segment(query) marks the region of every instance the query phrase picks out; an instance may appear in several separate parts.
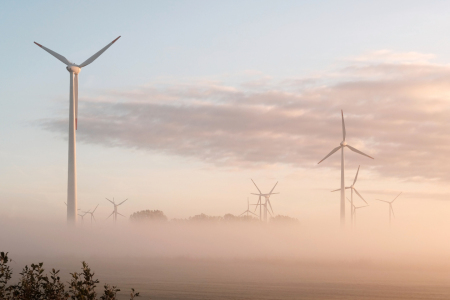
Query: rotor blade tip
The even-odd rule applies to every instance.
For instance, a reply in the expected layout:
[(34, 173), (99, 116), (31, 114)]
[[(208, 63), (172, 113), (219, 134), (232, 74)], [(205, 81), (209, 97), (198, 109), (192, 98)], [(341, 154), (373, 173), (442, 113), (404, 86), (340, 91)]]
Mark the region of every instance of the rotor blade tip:
[(116, 38), (113, 42), (113, 43), (117, 41), (121, 36), (120, 36)]
[(41, 46), (39, 43), (34, 42), (35, 44), (42, 48), (42, 44)]

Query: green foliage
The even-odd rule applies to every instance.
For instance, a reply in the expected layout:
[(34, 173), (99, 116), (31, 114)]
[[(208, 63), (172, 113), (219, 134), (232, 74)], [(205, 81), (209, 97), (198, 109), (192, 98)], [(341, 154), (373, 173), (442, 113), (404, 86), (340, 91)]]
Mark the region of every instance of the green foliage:
[[(104, 285), (104, 291), (102, 296), (98, 299), (95, 289), (99, 281), (94, 278), (95, 273), (92, 272), (87, 263), (82, 262), (82, 273), (71, 273), (72, 278), (69, 284), (69, 291), (65, 291), (65, 285), (60, 281), (59, 270), (53, 269), (48, 275), (44, 274), (43, 263), (35, 264), (31, 264), (30, 267), (25, 266), (22, 272), (20, 273), (21, 277), (18, 283), (14, 285), (7, 285), (12, 276), (12, 270), (9, 265), (11, 261), (8, 256), (8, 253), (0, 252), (0, 300), (65, 300), (69, 299), (76, 300), (116, 300), (117, 291), (121, 291), (116, 286)], [(140, 295), (133, 288), (130, 294), (130, 300)]]
[(137, 212), (133, 213), (130, 217), (130, 220), (135, 222), (140, 221), (165, 221), (169, 220), (167, 218), (162, 211), (158, 210), (144, 210)]

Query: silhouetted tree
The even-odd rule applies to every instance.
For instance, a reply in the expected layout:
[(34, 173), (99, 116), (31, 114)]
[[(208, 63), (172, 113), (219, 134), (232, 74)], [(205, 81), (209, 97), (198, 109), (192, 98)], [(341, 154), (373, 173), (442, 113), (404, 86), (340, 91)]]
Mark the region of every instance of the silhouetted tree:
[(169, 220), (167, 218), (162, 211), (158, 210), (144, 210), (133, 213), (130, 217), (130, 220), (135, 222), (142, 221), (165, 221)]
[(296, 218), (291, 217), (284, 215), (278, 215), (270, 219), (270, 222), (279, 223), (299, 223), (299, 220)]

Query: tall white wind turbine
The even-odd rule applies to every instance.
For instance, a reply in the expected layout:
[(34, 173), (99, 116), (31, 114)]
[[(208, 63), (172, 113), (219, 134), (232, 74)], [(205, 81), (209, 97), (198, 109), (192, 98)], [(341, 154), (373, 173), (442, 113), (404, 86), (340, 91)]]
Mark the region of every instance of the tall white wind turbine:
[[(353, 208), (354, 208), (353, 193), (353, 191), (368, 205), (367, 201), (366, 201), (356, 189), (355, 187), (354, 187), (358, 177), (360, 166), (358, 166), (358, 169), (354, 179), (354, 181), (352, 185), (348, 187), (345, 187), (345, 189), (351, 189), (351, 201), (350, 199), (351, 207), (351, 220), (353, 220), (353, 215), (355, 211)], [(333, 190), (332, 192), (340, 191), (342, 189), (335, 189), (337, 190)]]
[(345, 225), (345, 194), (344, 171), (344, 148), (347, 147), (352, 151), (370, 158), (372, 159), (374, 158), (366, 154), (347, 144), (346, 139), (346, 133), (344, 119), (343, 115), (343, 111), (341, 109), (342, 122), (342, 126), (343, 140), (338, 147), (334, 148), (331, 152), (320, 161), (317, 163), (319, 164), (327, 158), (339, 150), (341, 150), (341, 181), (340, 196), (341, 194), (340, 201), (340, 221), (342, 226)]
[(67, 220), (69, 224), (75, 224), (77, 219), (77, 196), (76, 161), (76, 136), (78, 112), (78, 75), (83, 67), (87, 66), (95, 60), (115, 42), (120, 38), (120, 36), (113, 41), (82, 63), (83, 64), (78, 65), (70, 61), (63, 56), (35, 42), (34, 43), (40, 47), (65, 64), (67, 70), (70, 74), (70, 90), (69, 127), (68, 175), (67, 213)]
[[(273, 193), (273, 191), (278, 183), (279, 182), (277, 182), (269, 193), (263, 194), (259, 188), (257, 186), (255, 182), (251, 179), (256, 188), (258, 189), (259, 193), (260, 194), (252, 193), (251, 194), (259, 196), (259, 200), (257, 204), (255, 204), (260, 206), (260, 220), (261, 218), (261, 207), (264, 206), (264, 221), (267, 222), (268, 204), (273, 214), (273, 210), (270, 201), (270, 196), (274, 194), (280, 194), (278, 193)], [(263, 197), (265, 198), (265, 202), (263, 205), (260, 198)]]
[(391, 224), (391, 214), (395, 217), (394, 211), (392, 205), (395, 200), (402, 194), (402, 192), (396, 196), (392, 201), (387, 201), (379, 199), (376, 199), (376, 200), (384, 202), (389, 204), (389, 224)]

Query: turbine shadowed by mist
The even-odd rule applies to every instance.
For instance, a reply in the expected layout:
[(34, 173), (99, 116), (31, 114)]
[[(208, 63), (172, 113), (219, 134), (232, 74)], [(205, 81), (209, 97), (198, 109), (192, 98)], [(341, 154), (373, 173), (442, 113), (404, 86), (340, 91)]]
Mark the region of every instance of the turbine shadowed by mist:
[(356, 225), (356, 210), (362, 208), (367, 207), (370, 205), (357, 206), (352, 203), (351, 203), (350, 198), (349, 200), (346, 196), (347, 199), (351, 204), (352, 216), (352, 224), (355, 225)]
[(78, 65), (70, 61), (63, 56), (35, 42), (34, 43), (40, 47), (65, 64), (67, 70), (70, 74), (70, 95), (69, 124), (69, 140), (68, 175), (67, 213), (67, 222), (73, 225), (76, 223), (77, 217), (76, 210), (77, 212), (77, 190), (76, 167), (76, 136), (78, 112), (78, 75), (83, 67), (87, 66), (95, 60), (115, 42), (120, 38), (120, 36), (106, 46), (82, 63), (83, 64)]
[(254, 215), (257, 216), (254, 212), (250, 211), (249, 207), (250, 209), (249, 199), (247, 199), (248, 204), (247, 208), (246, 212), (245, 210), (242, 214), (238, 215), (241, 216), (245, 214), (246, 214), (247, 217), (249, 214), (249, 213)]
[(389, 224), (391, 224), (391, 215), (393, 215), (395, 219), (395, 216), (394, 211), (392, 205), (395, 200), (402, 194), (402, 192), (396, 196), (392, 201), (388, 201), (379, 199), (376, 199), (376, 200), (384, 202), (389, 204)]
[(90, 219), (91, 223), (92, 226), (92, 220), (96, 221), (94, 216), (94, 212), (95, 212), (98, 206), (98, 203), (97, 205), (93, 211), (92, 212), (89, 210), (84, 213), (86, 214), (90, 214), (90, 218), (91, 217)]
[[(269, 193), (263, 194), (254, 181), (251, 179), (256, 188), (258, 189), (259, 193), (260, 194), (252, 193), (251, 194), (259, 196), (259, 199), (257, 204), (256, 204), (255, 211), (258, 206), (260, 207), (260, 221), (262, 218), (262, 212), (261, 210), (263, 206), (264, 208), (264, 221), (267, 222), (268, 205), (269, 205), (273, 215), (273, 210), (270, 201), (270, 196), (274, 194), (280, 194), (278, 193), (273, 193), (273, 191), (277, 185), (279, 183), (277, 182)], [(265, 203), (263, 204), (261, 200), (261, 196), (265, 198)]]
[[(358, 169), (356, 174), (352, 185), (348, 187), (345, 187), (345, 189), (351, 189), (351, 201), (350, 199), (351, 207), (351, 219), (353, 223), (354, 206), (353, 195), (353, 191), (368, 205), (367, 201), (366, 201), (356, 189), (355, 187), (354, 187), (358, 177), (360, 166), (358, 166)], [(339, 191), (342, 189), (335, 189), (337, 190), (333, 190), (332, 192)]]
[(374, 158), (366, 154), (347, 144), (346, 139), (346, 132), (343, 114), (343, 112), (341, 109), (342, 123), (342, 127), (343, 139), (339, 146), (335, 148), (326, 156), (320, 161), (317, 163), (319, 164), (327, 158), (339, 150), (341, 150), (341, 185), (340, 192), (341, 190), (340, 196), (341, 194), (340, 201), (340, 218), (341, 226), (345, 225), (345, 194), (344, 171), (344, 148), (347, 147), (352, 151), (370, 158), (372, 159)]
[(113, 215), (114, 215), (113, 218), (115, 224), (117, 220), (117, 215), (119, 215), (125, 217), (125, 216), (119, 213), (118, 212), (117, 207), (119, 206), (128, 200), (129, 199), (126, 199), (120, 203), (118, 204), (116, 204), (114, 199), (114, 197), (112, 201), (107, 198), (106, 199), (114, 205), (114, 209), (112, 213), (109, 215), (107, 219)]

